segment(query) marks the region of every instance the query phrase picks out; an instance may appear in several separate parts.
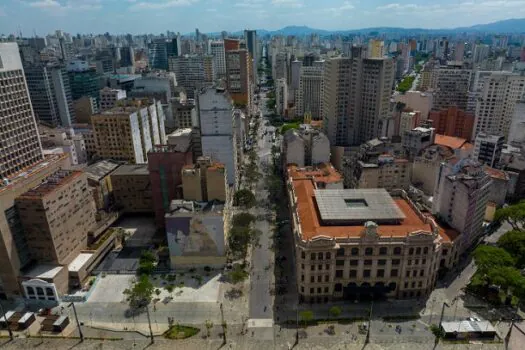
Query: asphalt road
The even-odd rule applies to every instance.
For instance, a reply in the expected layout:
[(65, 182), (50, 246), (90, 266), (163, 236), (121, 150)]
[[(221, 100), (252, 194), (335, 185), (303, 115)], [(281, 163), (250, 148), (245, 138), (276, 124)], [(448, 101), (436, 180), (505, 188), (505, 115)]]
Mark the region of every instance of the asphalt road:
[[(273, 320), (273, 297), (270, 292), (270, 288), (273, 282), (273, 268), (274, 254), (271, 249), (272, 241), (271, 237), (272, 233), (272, 229), (268, 220), (257, 220), (254, 227), (262, 232), (258, 245), (252, 249), (251, 264), (251, 280), (249, 306), (249, 319), (269, 319)], [(262, 135), (267, 128), (264, 124), (266, 119), (262, 118), (257, 135), (257, 148), (259, 171), (264, 175), (264, 170), (265, 166), (271, 159), (271, 135)], [(265, 188), (265, 178), (263, 176), (255, 186), (255, 194), (257, 203), (266, 203), (268, 199), (268, 192)], [(271, 212), (266, 208), (260, 206), (252, 210), (252, 213), (257, 216), (265, 216)], [(263, 116), (265, 113), (265, 99), (261, 98), (259, 105), (263, 110)]]

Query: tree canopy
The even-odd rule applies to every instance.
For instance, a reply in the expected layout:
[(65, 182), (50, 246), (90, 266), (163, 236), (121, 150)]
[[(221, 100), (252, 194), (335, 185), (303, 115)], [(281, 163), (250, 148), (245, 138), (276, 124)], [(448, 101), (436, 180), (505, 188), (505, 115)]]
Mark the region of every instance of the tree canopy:
[(236, 214), (233, 216), (232, 221), (232, 226), (238, 226), (247, 227), (251, 225), (251, 223), (255, 221), (255, 216), (251, 214), (246, 212), (241, 212), (243, 213)]
[(478, 266), (479, 270), (486, 273), (490, 270), (497, 267), (510, 266), (514, 266), (514, 259), (507, 251), (502, 248), (485, 245), (479, 245), (475, 250), (473, 255), (477, 266)]
[(519, 231), (523, 231), (525, 226), (525, 199), (516, 204), (511, 205), (498, 209), (495, 214), (495, 220), (500, 221), (506, 221), (512, 226), (513, 230)]
[(516, 265), (520, 268), (525, 268), (525, 231), (517, 230), (513, 230), (504, 234), (498, 241), (498, 245), (502, 248), (506, 250), (516, 261)]
[(236, 191), (234, 195), (234, 206), (242, 206), (248, 208), (255, 206), (256, 200), (254, 195), (250, 190), (246, 189), (242, 189), (237, 191)]
[(151, 301), (154, 290), (155, 289), (148, 276), (146, 275), (141, 275), (133, 284), (130, 289), (124, 290), (124, 294), (127, 296), (127, 300), (131, 309), (138, 309), (147, 306)]

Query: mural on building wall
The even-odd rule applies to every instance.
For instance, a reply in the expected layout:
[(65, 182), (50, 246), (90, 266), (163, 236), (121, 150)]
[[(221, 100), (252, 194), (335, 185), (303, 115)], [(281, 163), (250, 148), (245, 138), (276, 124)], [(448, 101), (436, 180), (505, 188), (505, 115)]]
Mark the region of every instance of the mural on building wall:
[(222, 216), (214, 216), (204, 217), (196, 216), (194, 217), (173, 217), (166, 220), (166, 225), (169, 249), (172, 256), (224, 256), (224, 238), (223, 221)]

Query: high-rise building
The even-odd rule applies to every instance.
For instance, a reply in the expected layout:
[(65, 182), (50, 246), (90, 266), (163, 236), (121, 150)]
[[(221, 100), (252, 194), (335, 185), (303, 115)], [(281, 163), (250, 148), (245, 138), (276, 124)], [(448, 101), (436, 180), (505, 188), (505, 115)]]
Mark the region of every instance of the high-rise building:
[(192, 152), (190, 138), (191, 136), (188, 132), (186, 141), (178, 144), (160, 145), (155, 145), (148, 154), (148, 167), (150, 178), (153, 204), (155, 211), (155, 221), (158, 228), (164, 226), (164, 214), (168, 211), (171, 200), (183, 198), (181, 190), (182, 181), (181, 174), (183, 168), (187, 165), (192, 164)]
[(196, 106), (198, 113), (198, 118), (201, 137), (202, 153), (203, 156), (210, 157), (212, 161), (224, 164), (227, 170), (228, 185), (235, 185), (237, 172), (237, 158), (239, 155), (236, 144), (236, 139), (235, 124), (232, 100), (226, 91), (220, 89), (210, 88), (200, 90), (196, 97)]
[(368, 44), (368, 50), (367, 55), (368, 53), (368, 58), (382, 58), (385, 54), (385, 52), (384, 41), (376, 39), (371, 39)]
[(451, 106), (455, 106), (459, 109), (463, 110), (467, 110), (469, 86), (471, 79), (471, 71), (460, 67), (446, 66), (448, 67), (435, 67), (432, 73), (432, 88), (435, 90), (433, 104), (433, 109), (440, 110), (446, 109)]
[(500, 135), (508, 138), (510, 127), (516, 104), (525, 94), (525, 76), (520, 75), (507, 72), (493, 72), (490, 76), (486, 77), (482, 86), (482, 90), (477, 100), (475, 113), (476, 118), (473, 137), (481, 132), (492, 135)]
[(299, 81), (299, 87), (296, 98), (296, 116), (302, 117), (307, 113), (311, 114), (313, 120), (321, 120), (323, 107), (323, 91), (324, 87), (323, 78), (324, 61), (315, 61), (312, 66), (302, 66)]
[(154, 39), (148, 46), (148, 50), (149, 66), (153, 69), (157, 69), (168, 70), (168, 59), (169, 55), (168, 50), (168, 42), (164, 39)]
[(169, 70), (175, 73), (178, 85), (184, 87), (188, 98), (193, 99), (195, 95), (195, 90), (199, 89), (207, 85), (211, 85), (214, 79), (213, 58), (212, 56), (193, 55), (186, 55), (182, 56), (169, 57)]
[(327, 60), (325, 68), (323, 105), (323, 116), (325, 131), (332, 145), (359, 145), (367, 141), (381, 136), (384, 121), (388, 117), (390, 101), (394, 78), (394, 61), (390, 58), (364, 58), (363, 48), (353, 47), (352, 52), (352, 57), (344, 57)]
[(213, 57), (214, 66), (215, 68), (216, 78), (222, 78), (226, 76), (226, 67), (225, 54), (224, 41), (212, 41), (210, 45), (211, 53)]
[(42, 151), (29, 93), (17, 44), (13, 43), (0, 43), (0, 83), (2, 87), (0, 91), (0, 125), (0, 179), (6, 179), (43, 159)]
[(490, 48), (490, 46), (485, 44), (476, 44), (474, 47), (474, 51), (473, 53), (472, 60), (474, 64), (482, 62), (485, 59), (489, 56)]
[(474, 145), (473, 158), (479, 162), (493, 168), (497, 167), (499, 164), (504, 142), (504, 136), (488, 135), (484, 133), (480, 133), (476, 135)]
[(515, 106), (510, 128), (509, 131), (509, 135), (507, 141), (510, 143), (525, 143), (525, 101), (522, 100), (517, 102)]
[(160, 102), (148, 103), (144, 104), (132, 102), (127, 106), (117, 107), (93, 116), (92, 117), (92, 123), (96, 141), (97, 153), (101, 158), (106, 158), (125, 161), (136, 164), (147, 163), (147, 153), (152, 149), (153, 145), (161, 144), (165, 144), (166, 140), (164, 131), (163, 122), (164, 115), (160, 106)]
[(251, 62), (248, 51), (244, 49), (237, 50), (226, 50), (226, 75), (227, 89), (233, 100), (236, 104), (244, 106), (249, 110), (251, 109), (251, 91), (252, 91), (250, 78), (251, 74)]
[(432, 121), (432, 126), (436, 129), (436, 133), (442, 135), (458, 137), (470, 140), (472, 136), (475, 118), (473, 114), (466, 113), (465, 111), (458, 109), (455, 105), (439, 111), (430, 111), (428, 119)]
[(95, 202), (88, 189), (87, 178), (85, 173), (78, 171), (69, 171), (61, 170), (46, 178), (44, 182), (26, 192), (17, 198), (15, 202), (24, 228), (30, 254), (32, 258), (43, 263), (68, 264), (87, 246), (87, 234), (95, 225)]
[(275, 110), (276, 108), (276, 113), (281, 116), (285, 116), (288, 104), (288, 89), (286, 81), (287, 80), (283, 78), (279, 78), (281, 79), (276, 80), (275, 85), (276, 86), (275, 91), (276, 105)]
[(432, 212), (453, 228), (459, 232), (459, 246), (456, 251), (456, 254), (460, 255), (468, 249), (483, 233), (483, 224), (491, 183), (490, 176), (484, 172), (483, 166), (476, 161), (468, 158), (458, 161), (455, 159), (442, 163), (436, 182), (436, 188), (434, 194)]
[(289, 54), (286, 52), (278, 52), (274, 57), (273, 55), (274, 61), (272, 64), (272, 76), (274, 80), (275, 81), (282, 78), (286, 79), (288, 78), (289, 64), (290, 60), (289, 59)]
[(97, 73), (96, 69), (94, 68), (82, 66), (77, 70), (68, 66), (68, 72), (71, 89), (72, 96), (73, 100), (76, 100), (86, 96), (92, 97), (96, 99), (98, 104), (99, 96), (99, 92), (101, 87), (100, 82), (101, 75)]
[(463, 61), (464, 57), (465, 46), (465, 42), (458, 42), (455, 44), (454, 51), (454, 60), (457, 61)]
[(133, 47), (129, 46), (125, 46), (120, 49), (121, 57), (120, 62), (120, 66), (123, 67), (130, 67), (135, 65), (135, 59), (134, 55), (135, 55)]
[(26, 65), (24, 69), (36, 119), (53, 127), (58, 125), (69, 126), (76, 121), (68, 75), (64, 67), (57, 65), (38, 63), (39, 64)]
[(183, 196), (184, 200), (203, 202), (219, 201), (224, 203), (227, 199), (227, 193), (226, 170), (223, 164), (212, 162), (211, 157), (199, 157), (194, 165), (185, 166), (182, 172), (182, 182)]
[(258, 47), (257, 34), (255, 30), (245, 30), (244, 35), (246, 43), (246, 47), (253, 61), (253, 62), (252, 66), (254, 71), (253, 76), (254, 77), (258, 76), (256, 74), (259, 61), (258, 51)]
[(110, 109), (114, 107), (118, 104), (118, 101), (126, 99), (126, 91), (118, 89), (113, 89), (106, 87), (100, 90), (100, 110), (102, 111)]

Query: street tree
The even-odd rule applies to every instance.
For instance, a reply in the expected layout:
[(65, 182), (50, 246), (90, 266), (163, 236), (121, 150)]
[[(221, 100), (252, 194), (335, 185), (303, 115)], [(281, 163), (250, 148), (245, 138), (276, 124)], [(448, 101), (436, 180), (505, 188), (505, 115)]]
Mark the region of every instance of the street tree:
[(514, 259), (507, 251), (502, 248), (492, 246), (484, 245), (479, 245), (475, 250), (473, 254), (476, 264), (478, 267), (479, 271), (486, 274), (490, 269), (497, 267), (510, 266), (514, 266)]
[(506, 221), (512, 226), (513, 230), (521, 231), (525, 231), (525, 200), (519, 201), (519, 203), (507, 206), (497, 210), (495, 214), (495, 221)]
[(306, 327), (308, 322), (312, 321), (314, 316), (313, 311), (309, 310), (305, 310), (301, 312), (300, 313), (299, 315), (302, 322), (303, 322), (305, 327)]
[(208, 339), (210, 336), (210, 332), (212, 327), (213, 329), (213, 322), (209, 321), (211, 320), (207, 320), (205, 321), (205, 325), (207, 332), (207, 334), (206, 332)]
[(525, 267), (525, 231), (517, 230), (513, 230), (505, 233), (498, 241), (498, 246), (504, 249), (512, 255), (516, 259), (516, 263), (517, 267), (521, 268)]
[(340, 308), (337, 306), (333, 306), (329, 309), (329, 313), (332, 317), (337, 318), (342, 312), (341, 308)]
[(151, 302), (153, 293), (155, 288), (147, 275), (142, 275), (132, 284), (131, 288), (125, 289), (123, 293), (127, 296), (127, 300), (131, 309), (139, 309), (146, 306)]
[(243, 213), (236, 214), (233, 216), (232, 221), (232, 226), (248, 227), (256, 220), (255, 216), (251, 214), (246, 212), (241, 212)]
[(247, 253), (247, 248), (251, 241), (251, 230), (249, 227), (235, 226), (230, 229), (228, 240), (228, 244), (230, 249), (236, 258), (245, 258)]
[(250, 190), (246, 189), (242, 189), (237, 191), (236, 191), (234, 195), (234, 206), (240, 206), (244, 207), (249, 208), (253, 207), (256, 203), (256, 200), (254, 195)]

